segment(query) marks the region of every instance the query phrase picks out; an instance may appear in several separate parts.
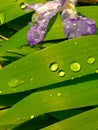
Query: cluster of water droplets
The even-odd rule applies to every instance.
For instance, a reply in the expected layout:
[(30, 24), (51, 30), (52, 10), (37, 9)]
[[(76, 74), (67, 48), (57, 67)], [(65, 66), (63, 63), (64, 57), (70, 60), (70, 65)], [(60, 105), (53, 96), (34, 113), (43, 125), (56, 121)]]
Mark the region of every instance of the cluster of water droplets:
[[(58, 63), (54, 62), (52, 63), (51, 63), (49, 67), (52, 72), (54, 72), (58, 71), (58, 74), (60, 77), (64, 77), (66, 74), (64, 70), (59, 70), (59, 66)], [(70, 69), (73, 73), (74, 71), (75, 73), (80, 71), (81, 69), (81, 65), (78, 61), (74, 61), (73, 62), (72, 61), (70, 65)], [(91, 56), (90, 55), (87, 59), (86, 63), (90, 65), (94, 64), (96, 60), (95, 57)], [(95, 72), (98, 73), (98, 69), (96, 69)], [(73, 77), (72, 77), (73, 79), (75, 78)]]
[[(49, 67), (52, 72), (56, 72), (59, 68), (59, 65), (55, 62), (54, 62), (49, 66), (51, 67)], [(58, 74), (60, 77), (64, 77), (65, 76), (65, 72), (63, 70), (59, 70), (58, 73)]]

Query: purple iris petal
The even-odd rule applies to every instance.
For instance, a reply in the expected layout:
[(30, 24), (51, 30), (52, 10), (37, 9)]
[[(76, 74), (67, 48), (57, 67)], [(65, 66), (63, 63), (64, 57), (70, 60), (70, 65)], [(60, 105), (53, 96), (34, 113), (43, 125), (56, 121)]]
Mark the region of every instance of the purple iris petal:
[(83, 16), (77, 15), (77, 11), (76, 11), (75, 7), (77, 0), (52, 0), (54, 1), (50, 1), (44, 4), (41, 3), (35, 4), (34, 3), (30, 5), (25, 3), (26, 5), (26, 10), (34, 10), (36, 11), (32, 18), (32, 22), (35, 23), (30, 29), (28, 32), (27, 36), (27, 40), (30, 46), (32, 46), (38, 43), (42, 42), (45, 36), (48, 24), (51, 18), (56, 15), (59, 11), (63, 11), (62, 12), (61, 16), (64, 28), (64, 30), (65, 34), (68, 39), (77, 37), (85, 35), (95, 34), (96, 32), (96, 28), (95, 21), (87, 18)]
[(35, 11), (40, 7), (44, 5), (45, 4), (40, 3), (38, 4), (34, 3), (30, 4), (24, 3), (26, 7), (25, 10), (35, 10)]
[(85, 35), (88, 35), (96, 33), (96, 28), (95, 21), (87, 18), (86, 17), (77, 15), (77, 17), (72, 19), (72, 18), (69, 17), (68, 14), (63, 12), (62, 15), (62, 20), (64, 28), (64, 30), (65, 34), (68, 39), (77, 37)]
[[(38, 19), (36, 23), (36, 24), (33, 25), (28, 32), (27, 36), (27, 40), (30, 46), (32, 46), (36, 44), (41, 42), (42, 40), (43, 42), (43, 38), (44, 39), (47, 27), (50, 20), (54, 15), (56, 15), (59, 9), (59, 4), (55, 6), (53, 10), (53, 8), (50, 8), (46, 11), (44, 11), (44, 14), (42, 9), (42, 13), (38, 14)], [(50, 3), (51, 6), (50, 7), (54, 4), (51, 0), (51, 4), (49, 1), (48, 5)], [(39, 9), (38, 12), (40, 9), (39, 7)]]

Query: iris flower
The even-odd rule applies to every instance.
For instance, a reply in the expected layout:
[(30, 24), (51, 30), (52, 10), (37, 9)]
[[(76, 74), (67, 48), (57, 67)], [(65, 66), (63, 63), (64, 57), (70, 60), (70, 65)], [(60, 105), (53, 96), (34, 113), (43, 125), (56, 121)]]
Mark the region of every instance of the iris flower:
[(84, 15), (79, 15), (76, 10), (75, 6), (77, 2), (77, 0), (54, 0), (52, 1), (47, 1), (49, 2), (42, 4), (44, 3), (35, 3), (29, 4), (25, 3), (26, 10), (34, 10), (35, 12), (33, 16), (32, 17), (32, 21), (33, 25), (30, 28), (27, 34), (27, 40), (30, 46), (32, 46), (38, 43), (42, 42), (45, 36), (49, 22), (52, 18), (53, 17), (59, 12), (61, 12), (61, 16), (63, 27), (64, 25), (64, 30), (65, 36), (69, 39), (79, 37), (81, 36), (95, 34), (96, 32), (96, 28), (95, 21), (87, 18), (88, 17), (82, 16)]

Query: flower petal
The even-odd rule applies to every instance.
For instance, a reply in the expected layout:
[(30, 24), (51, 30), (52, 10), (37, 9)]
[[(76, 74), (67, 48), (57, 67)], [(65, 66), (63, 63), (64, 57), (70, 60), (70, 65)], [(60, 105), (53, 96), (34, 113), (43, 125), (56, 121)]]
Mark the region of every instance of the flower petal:
[(71, 19), (67, 13), (62, 12), (62, 20), (64, 28), (65, 34), (68, 39), (77, 37), (85, 35), (95, 34), (96, 32), (96, 28), (95, 21), (87, 18), (83, 16), (77, 15), (77, 17), (73, 19)]
[[(43, 39), (44, 39), (48, 24), (51, 18), (56, 15), (59, 9), (58, 7), (59, 7), (59, 3), (57, 7), (57, 5), (55, 5), (55, 7), (51, 5), (52, 7), (49, 6), (49, 9), (45, 11), (40, 13), (41, 14), (38, 14), (37, 18), (38, 16), (38, 18), (36, 22), (37, 23), (33, 25), (28, 32), (27, 36), (27, 40), (30, 46), (32, 46), (38, 43), (43, 41)], [(35, 15), (37, 13), (36, 11)]]
[(24, 3), (26, 7), (25, 10), (32, 10), (36, 11), (39, 7), (43, 6), (45, 4), (39, 3), (38, 4), (34, 3), (30, 4)]

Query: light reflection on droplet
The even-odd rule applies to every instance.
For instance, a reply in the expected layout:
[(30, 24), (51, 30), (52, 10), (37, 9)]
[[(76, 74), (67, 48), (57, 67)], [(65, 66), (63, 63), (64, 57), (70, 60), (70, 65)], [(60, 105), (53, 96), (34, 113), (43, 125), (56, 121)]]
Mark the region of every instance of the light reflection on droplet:
[(30, 119), (32, 119), (36, 116), (32, 115), (31, 114)]
[(98, 69), (96, 69), (95, 72), (98, 73)]
[(61, 96), (61, 93), (56, 94), (59, 96)]
[(89, 57), (87, 60), (88, 65), (89, 64), (93, 64), (95, 62), (95, 58), (93, 57)]
[(60, 66), (56, 63), (52, 63), (50, 66), (50, 70), (53, 72), (57, 71), (59, 67)]
[(75, 72), (76, 72), (80, 71), (81, 67), (79, 63), (77, 62), (73, 62), (72, 64), (71, 62), (70, 69)]
[(75, 42), (74, 45), (77, 45), (79, 43)]
[(0, 89), (0, 94), (2, 94), (2, 91)]
[(60, 70), (58, 74), (60, 77), (64, 77), (65, 76), (65, 72), (62, 70)]
[(21, 3), (20, 6), (21, 9), (25, 9), (26, 8), (26, 4), (25, 3)]
[(31, 78), (30, 80), (32, 83), (33, 79), (33, 78)]

